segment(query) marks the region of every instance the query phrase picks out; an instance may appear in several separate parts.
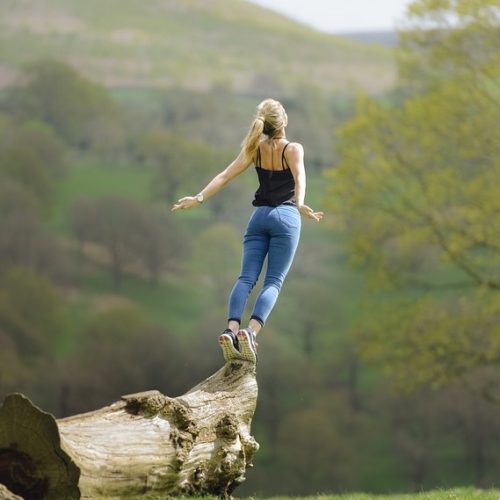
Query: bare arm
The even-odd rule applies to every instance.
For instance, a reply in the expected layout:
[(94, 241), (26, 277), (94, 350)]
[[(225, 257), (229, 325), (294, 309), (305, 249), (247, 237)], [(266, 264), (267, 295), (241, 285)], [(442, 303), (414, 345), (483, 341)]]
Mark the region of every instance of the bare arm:
[(295, 197), (298, 209), (303, 216), (317, 221), (321, 220), (323, 216), (323, 212), (316, 212), (311, 208), (304, 204), (306, 189), (306, 177), (304, 163), (304, 151), (302, 145), (298, 143), (291, 143), (287, 149), (285, 155), (287, 162), (290, 167), (295, 183)]
[[(202, 195), (204, 200), (214, 195), (219, 191), (233, 179), (247, 169), (252, 162), (245, 157), (245, 156), (242, 150), (239, 155), (229, 164), (227, 168), (214, 177), (200, 192), (199, 195)], [(187, 196), (178, 200), (178, 202), (172, 206), (171, 212), (180, 209), (189, 209), (199, 205), (199, 203), (196, 196)]]

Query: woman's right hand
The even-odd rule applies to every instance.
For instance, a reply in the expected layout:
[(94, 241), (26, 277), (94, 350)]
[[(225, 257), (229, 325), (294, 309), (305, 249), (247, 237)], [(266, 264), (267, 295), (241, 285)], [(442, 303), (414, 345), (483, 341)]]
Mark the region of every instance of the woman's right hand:
[(316, 212), (310, 207), (304, 204), (297, 207), (302, 216), (313, 220), (320, 221), (323, 217), (324, 213), (322, 211)]
[(200, 204), (196, 197), (194, 196), (189, 196), (179, 199), (178, 201), (171, 209), (172, 212), (176, 211), (180, 209), (190, 209)]

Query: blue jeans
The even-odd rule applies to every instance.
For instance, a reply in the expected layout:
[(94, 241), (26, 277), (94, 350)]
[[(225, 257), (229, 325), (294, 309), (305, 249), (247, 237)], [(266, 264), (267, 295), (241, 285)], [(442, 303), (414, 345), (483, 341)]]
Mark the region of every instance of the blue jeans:
[(241, 273), (230, 294), (228, 319), (241, 323), (241, 318), (246, 306), (247, 300), (257, 281), (267, 255), (267, 269), (263, 286), (256, 299), (251, 318), (257, 320), (261, 325), (265, 323), (276, 302), (285, 278), (291, 266), (299, 240), (301, 227), (301, 219), (300, 214), (295, 206), (287, 205), (281, 205), (277, 207), (262, 206), (255, 209), (248, 223), (243, 242), (243, 253)]

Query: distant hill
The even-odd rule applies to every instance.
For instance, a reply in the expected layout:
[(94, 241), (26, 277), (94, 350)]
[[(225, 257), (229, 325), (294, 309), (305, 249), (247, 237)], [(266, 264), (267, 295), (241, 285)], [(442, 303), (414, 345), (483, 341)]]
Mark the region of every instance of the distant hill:
[(241, 0), (3, 0), (0, 4), (0, 88), (9, 83), (23, 65), (39, 58), (54, 58), (66, 60), (90, 77), (110, 87), (166, 87), (177, 86), (198, 90), (220, 86), (242, 92), (265, 91), (270, 93), (291, 91), (301, 84), (340, 92), (363, 89), (371, 93), (382, 92), (393, 84), (395, 71), (390, 51), (377, 45), (362, 44), (345, 38), (321, 33), (281, 15)]
[(384, 46), (393, 47), (398, 46), (398, 33), (395, 31), (375, 31), (371, 32), (370, 31), (366, 32), (360, 32), (346, 33), (341, 36), (357, 42), (372, 44), (379, 44)]

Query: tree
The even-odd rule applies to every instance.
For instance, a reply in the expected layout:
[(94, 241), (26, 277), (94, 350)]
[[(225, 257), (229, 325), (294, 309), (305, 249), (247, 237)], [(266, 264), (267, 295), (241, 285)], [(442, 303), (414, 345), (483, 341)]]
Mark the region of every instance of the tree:
[(485, 83), (495, 79), (500, 61), (498, 34), (498, 29), (500, 22), (500, 13), (497, 0), (417, 0), (408, 7), (408, 14), (400, 32), (400, 48), (397, 53), (400, 75), (405, 86), (422, 91), (431, 88), (442, 79), (455, 78), (477, 74), (476, 84), (486, 90)]
[(199, 285), (205, 286), (212, 290), (211, 294), (218, 304), (226, 304), (228, 295), (239, 274), (241, 258), (241, 235), (232, 225), (220, 223), (209, 227), (200, 233), (193, 243), (193, 251), (191, 268), (196, 282)]
[(164, 271), (176, 272), (182, 262), (181, 257), (185, 251), (186, 245), (184, 240), (181, 236), (173, 219), (165, 214), (158, 213), (153, 210), (146, 207), (140, 207), (134, 231), (134, 239), (132, 243), (132, 250), (136, 258), (140, 263), (152, 284), (158, 284)]
[[(142, 311), (132, 303), (124, 302), (123, 305), (109, 307), (96, 313), (87, 320), (79, 332), (79, 348), (66, 361), (64, 381), (65, 388), (64, 415), (84, 411), (107, 404), (119, 397), (123, 393), (129, 391), (138, 391), (143, 387), (163, 387), (171, 393), (178, 393), (182, 390), (177, 381), (176, 372), (181, 370), (180, 363), (184, 356), (176, 339), (170, 332), (164, 331), (150, 322)], [(92, 359), (92, 371), (87, 370), (89, 359)], [(165, 363), (166, 358), (172, 359), (169, 363)], [(162, 363), (163, 369), (158, 369)], [(106, 385), (101, 383), (106, 379)]]
[[(340, 130), (340, 163), (332, 173), (332, 203), (347, 234), (349, 248), (354, 260), (363, 265), (373, 284), (378, 288), (398, 291), (399, 300), (379, 309), (378, 319), (366, 322), (361, 337), (365, 355), (380, 361), (401, 385), (409, 389), (423, 383), (442, 383), (466, 376), (477, 368), (500, 365), (500, 189), (496, 181), (500, 176), (500, 140), (496, 131), (500, 118), (500, 88), (492, 82), (500, 77), (497, 38), (490, 37), (489, 25), (498, 26), (498, 9), (489, 1), (462, 2), (422, 0), (414, 3), (410, 10), (421, 22), (420, 29), (407, 33), (404, 55), (410, 51), (415, 61), (432, 65), (440, 76), (424, 79), (425, 85), (399, 106), (384, 105), (366, 98), (359, 98), (357, 116)], [(488, 44), (488, 51), (480, 51), (479, 62), (475, 50), (463, 50), (466, 39), (471, 43), (479, 39)], [(427, 16), (442, 23), (439, 30), (425, 30)], [(462, 64), (448, 71), (459, 53)], [(452, 14), (457, 26), (449, 28), (446, 24)], [(418, 49), (424, 39), (428, 47), (422, 54)], [(486, 12), (496, 13), (485, 26)], [(445, 43), (439, 46), (435, 41), (436, 32)]]
[(143, 137), (138, 147), (138, 156), (145, 164), (155, 169), (156, 175), (153, 181), (153, 194), (155, 198), (165, 200), (169, 203), (174, 201), (182, 194), (197, 191), (209, 180), (210, 176), (225, 168), (229, 160), (226, 153), (201, 142), (192, 140), (183, 135), (159, 129), (148, 132)]
[(41, 122), (31, 121), (19, 126), (12, 126), (6, 129), (0, 140), (0, 176), (16, 181), (32, 193), (42, 205), (48, 205), (51, 200), (52, 192), (57, 182), (63, 177), (67, 167), (64, 146), (51, 128)]
[(0, 186), (0, 273), (15, 267), (25, 267), (52, 278), (61, 277), (65, 271), (65, 255), (57, 238), (43, 226), (38, 213), (39, 202), (34, 195), (17, 182), (6, 179)]
[(152, 283), (158, 282), (161, 273), (168, 264), (172, 270), (174, 266), (173, 260), (179, 256), (183, 250), (182, 244), (179, 240), (177, 229), (172, 220), (158, 215), (153, 211), (132, 200), (117, 196), (111, 195), (95, 199), (81, 197), (74, 201), (71, 211), (71, 224), (82, 250), (85, 242), (90, 242), (100, 245), (107, 251), (107, 261), (110, 265), (115, 286), (120, 287), (125, 271), (132, 270), (137, 274), (142, 275), (146, 274)]
[(3, 107), (12, 114), (25, 120), (37, 119), (47, 124), (55, 130), (59, 136), (72, 146), (85, 150), (103, 136), (103, 132), (110, 124), (103, 127), (104, 122), (115, 121), (117, 114), (117, 108), (105, 88), (86, 79), (66, 63), (50, 60), (36, 62), (26, 69), (20, 84), (9, 89)]
[(71, 224), (80, 242), (87, 241), (99, 244), (105, 249), (107, 256), (107, 262), (110, 266), (115, 287), (120, 288), (127, 262), (130, 258), (130, 249), (132, 238), (132, 232), (133, 222), (136, 218), (135, 202), (119, 197), (110, 195), (94, 200), (75, 200), (71, 210)]
[(14, 343), (18, 353), (27, 357), (37, 355), (46, 355), (55, 352), (57, 343), (66, 325), (66, 320), (64, 302), (58, 290), (45, 278), (27, 269), (19, 268), (11, 270), (3, 275), (0, 280), (0, 329), (7, 333)]

